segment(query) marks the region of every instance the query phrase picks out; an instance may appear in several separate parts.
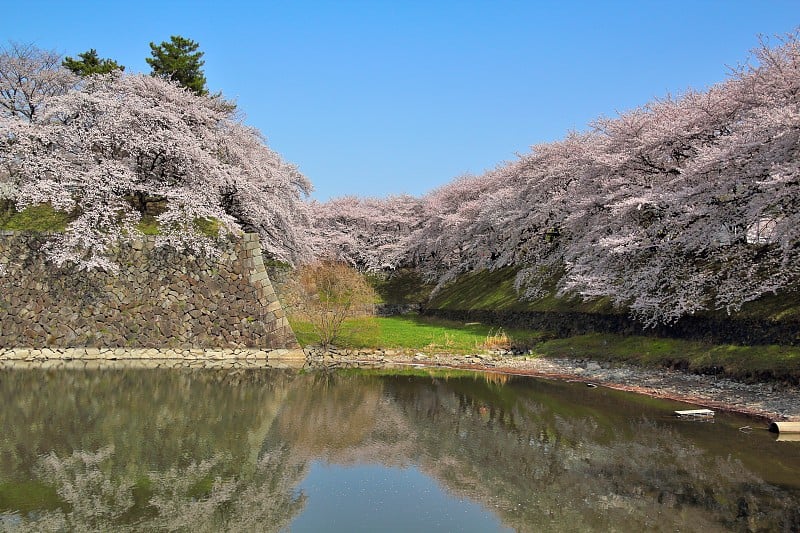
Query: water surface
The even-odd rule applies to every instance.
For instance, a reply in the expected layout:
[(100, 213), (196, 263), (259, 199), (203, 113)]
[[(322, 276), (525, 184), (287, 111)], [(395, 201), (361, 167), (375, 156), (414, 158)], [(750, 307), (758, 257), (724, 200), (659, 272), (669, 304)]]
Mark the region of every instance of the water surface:
[(800, 442), (778, 442), (758, 420), (719, 414), (713, 423), (680, 421), (670, 414), (686, 405), (581, 384), (474, 373), (355, 371), (303, 373), (289, 370), (203, 371), (132, 370), (10, 370), (0, 372), (0, 530), (129, 531), (520, 531), (791, 531), (800, 528)]

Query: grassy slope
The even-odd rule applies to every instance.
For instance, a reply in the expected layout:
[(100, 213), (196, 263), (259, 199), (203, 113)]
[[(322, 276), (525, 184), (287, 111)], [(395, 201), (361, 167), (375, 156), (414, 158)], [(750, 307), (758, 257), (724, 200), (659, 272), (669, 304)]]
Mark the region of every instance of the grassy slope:
[[(748, 346), (718, 345), (702, 342), (673, 339), (605, 334), (582, 335), (564, 339), (549, 339), (540, 332), (508, 331), (512, 344), (532, 349), (536, 354), (544, 356), (566, 356), (590, 359), (631, 363), (640, 365), (687, 369), (695, 372), (716, 373), (742, 379), (775, 379), (800, 382), (800, 346)], [(554, 296), (554, 289), (546, 297), (534, 302), (519, 302), (513, 286), (516, 269), (507, 268), (491, 272), (485, 271), (464, 275), (434, 295), (427, 305), (432, 308), (467, 310), (478, 310), (613, 313), (624, 313), (624, 310), (615, 310), (606, 299), (582, 303), (579, 299), (559, 299)], [(800, 293), (786, 293), (777, 295), (768, 295), (744, 305), (736, 318), (800, 321)], [(706, 313), (712, 316), (726, 317), (724, 310)], [(450, 323), (449, 327), (458, 328), (458, 323)], [(380, 345), (381, 340), (375, 340), (376, 345)], [(448, 337), (454, 338), (452, 331)]]
[(576, 312), (599, 313), (617, 313), (621, 311), (615, 310), (607, 298), (588, 301), (583, 301), (579, 298), (559, 298), (555, 296), (555, 282), (548, 295), (536, 301), (520, 301), (519, 296), (514, 287), (514, 282), (518, 269), (511, 266), (493, 271), (481, 271), (464, 275), (442, 289), (433, 296), (427, 305), (431, 308), (462, 310), (528, 311)]
[[(796, 321), (800, 320), (800, 292), (794, 291), (778, 294), (767, 294), (754, 301), (746, 303), (739, 312), (735, 314), (736, 317), (758, 319), (764, 319), (776, 321)], [(708, 314), (724, 315), (724, 311), (719, 311)]]
[[(25, 231), (40, 233), (45, 232), (60, 232), (64, 231), (68, 223), (75, 219), (72, 215), (61, 211), (57, 211), (47, 204), (32, 206), (20, 211), (11, 210), (0, 213), (0, 230)], [(202, 233), (212, 238), (217, 236), (220, 228), (220, 222), (215, 219), (196, 219), (194, 223), (196, 228)], [(150, 215), (144, 215), (137, 227), (144, 235), (159, 235), (160, 231), (156, 218)]]
[(412, 269), (401, 269), (393, 272), (388, 276), (377, 274), (367, 274), (367, 280), (379, 296), (381, 303), (396, 304), (424, 304), (428, 299), (433, 288), (432, 284), (425, 283), (419, 273)]
[[(520, 301), (514, 288), (515, 268), (504, 268), (492, 272), (484, 271), (464, 275), (445, 287), (432, 297), (426, 306), (436, 309), (471, 310), (522, 311), (561, 312), (577, 312), (607, 314), (625, 314), (625, 309), (615, 309), (607, 297), (583, 302), (579, 297), (565, 298), (555, 297), (555, 282), (544, 298), (531, 302)], [(769, 293), (755, 301), (746, 303), (741, 310), (733, 316), (737, 318), (774, 320), (775, 321), (800, 320), (800, 292), (789, 292), (775, 295)], [(724, 310), (706, 312), (701, 314), (723, 318), (728, 316)]]

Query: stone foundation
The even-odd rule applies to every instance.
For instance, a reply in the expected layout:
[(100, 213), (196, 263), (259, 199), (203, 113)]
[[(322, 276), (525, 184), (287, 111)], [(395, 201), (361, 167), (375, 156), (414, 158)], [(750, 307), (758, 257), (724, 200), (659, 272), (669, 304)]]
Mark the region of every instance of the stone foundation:
[(239, 239), (224, 242), (219, 258), (208, 258), (178, 252), (173, 248), (155, 246), (155, 236), (120, 245), (114, 258), (121, 269), (115, 274), (98, 271), (80, 271), (69, 265), (59, 268), (47, 261), (43, 249), (47, 245), (48, 235), (2, 232), (0, 236), (0, 348), (153, 348), (189, 350), (195, 348), (233, 349), (254, 348), (265, 350), (298, 346), (271, 283), (262, 258), (258, 234), (246, 234)]
[(12, 349), (0, 349), (0, 369), (9, 368), (185, 368), (201, 369), (222, 368), (272, 368), (288, 366), (301, 367), (305, 362), (305, 355), (301, 349), (278, 349), (270, 350), (248, 349), (167, 349), (145, 348), (136, 349), (114, 348), (16, 348)]

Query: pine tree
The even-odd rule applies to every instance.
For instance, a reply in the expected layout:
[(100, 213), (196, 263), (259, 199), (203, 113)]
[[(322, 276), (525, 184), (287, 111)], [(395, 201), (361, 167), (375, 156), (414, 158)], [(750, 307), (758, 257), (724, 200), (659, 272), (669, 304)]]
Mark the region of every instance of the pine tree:
[(117, 70), (123, 71), (126, 68), (111, 59), (103, 59), (99, 58), (96, 49), (91, 49), (88, 51), (78, 54), (78, 60), (67, 56), (61, 64), (75, 74), (83, 77), (95, 74), (105, 74)]
[(158, 45), (150, 43), (152, 58), (145, 58), (152, 70), (151, 75), (171, 79), (199, 95), (204, 95), (208, 93), (206, 86), (206, 79), (201, 68), (205, 63), (201, 59), (204, 53), (197, 51), (199, 44), (190, 39), (179, 36), (171, 36), (169, 42), (165, 41)]

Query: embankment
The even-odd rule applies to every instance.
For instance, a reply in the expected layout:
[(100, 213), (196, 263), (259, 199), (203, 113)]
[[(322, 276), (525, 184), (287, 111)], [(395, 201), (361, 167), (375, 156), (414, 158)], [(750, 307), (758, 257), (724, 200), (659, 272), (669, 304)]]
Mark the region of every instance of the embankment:
[(77, 347), (104, 348), (216, 348), (227, 349), (253, 347), (264, 349), (295, 347), (297, 343), (273, 288), (263, 262), (258, 235), (250, 234), (226, 242), (219, 257), (211, 258), (182, 253), (168, 247), (156, 247), (155, 236), (120, 245), (114, 258), (120, 272), (80, 271), (68, 265), (59, 268), (45, 259), (44, 250), (49, 236), (43, 234), (2, 232), (0, 236), (0, 285), (0, 348), (66, 348)]

